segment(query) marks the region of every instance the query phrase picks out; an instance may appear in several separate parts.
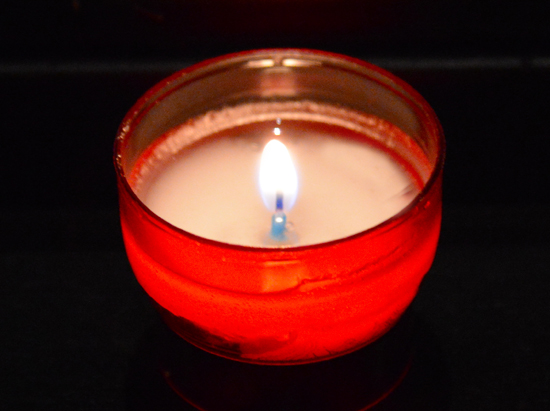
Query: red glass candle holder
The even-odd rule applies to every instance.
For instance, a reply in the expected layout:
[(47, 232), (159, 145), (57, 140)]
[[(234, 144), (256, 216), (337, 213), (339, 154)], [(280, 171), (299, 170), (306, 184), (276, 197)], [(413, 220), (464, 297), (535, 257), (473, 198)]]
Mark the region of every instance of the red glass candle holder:
[[(260, 364), (299, 364), (333, 358), (363, 347), (386, 333), (411, 303), (424, 276), (432, 264), (439, 235), (441, 212), (441, 185), (444, 150), (443, 134), (436, 116), (423, 98), (408, 85), (380, 68), (352, 58), (318, 51), (277, 49), (238, 53), (203, 62), (173, 75), (154, 87), (137, 102), (122, 123), (115, 144), (115, 163), (118, 180), (122, 229), (129, 260), (140, 284), (155, 303), (167, 324), (184, 339), (205, 350), (231, 359)], [(418, 193), (405, 209), (376, 226), (347, 237), (312, 245), (275, 248), (234, 245), (204, 238), (176, 227), (152, 212), (136, 194), (134, 177), (160, 139), (176, 127), (221, 107), (263, 102), (287, 104), (302, 101), (314, 102), (348, 109), (380, 120), (381, 129), (377, 143), (418, 177)], [(266, 282), (277, 286), (266, 289)]]

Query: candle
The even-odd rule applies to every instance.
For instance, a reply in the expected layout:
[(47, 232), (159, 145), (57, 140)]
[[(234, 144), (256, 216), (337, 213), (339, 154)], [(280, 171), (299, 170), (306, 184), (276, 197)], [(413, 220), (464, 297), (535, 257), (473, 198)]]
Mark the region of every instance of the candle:
[[(137, 278), (173, 330), (197, 346), (225, 357), (256, 363), (289, 364), (316, 361), (341, 355), (371, 342), (387, 331), (411, 302), (432, 261), (439, 233), (441, 168), (443, 148), (442, 132), (430, 108), (410, 87), (374, 67), (339, 56), (309, 51), (276, 50), (228, 56), (175, 75), (148, 93), (124, 121), (115, 148), (124, 238), (129, 258)], [(279, 153), (272, 160), (269, 147)], [(351, 69), (356, 71), (357, 78), (349, 79)]]

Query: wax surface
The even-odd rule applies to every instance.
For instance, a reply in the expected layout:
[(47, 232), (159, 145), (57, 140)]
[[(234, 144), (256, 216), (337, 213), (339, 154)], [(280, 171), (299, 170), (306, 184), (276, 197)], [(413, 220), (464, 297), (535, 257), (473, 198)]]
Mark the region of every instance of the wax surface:
[[(162, 139), (162, 144), (147, 153), (148, 159), (147, 167), (140, 171), (139, 183), (135, 188), (139, 197), (151, 211), (175, 226), (202, 237), (226, 243), (257, 247), (278, 246), (268, 240), (272, 214), (262, 202), (258, 180), (260, 159), (263, 147), (271, 139), (276, 138), (287, 146), (298, 173), (298, 195), (295, 205), (287, 214), (290, 244), (294, 246), (316, 244), (346, 237), (373, 227), (390, 218), (406, 207), (419, 191), (417, 176), (378, 142), (364, 134), (336, 125), (329, 126), (319, 121), (306, 121), (294, 118), (286, 119), (282, 117), (232, 127), (190, 144), (181, 146), (181, 141), (197, 127), (196, 123), (185, 124)], [(224, 120), (228, 115), (222, 111), (209, 121)], [(373, 133), (380, 124), (376, 123), (373, 127)]]

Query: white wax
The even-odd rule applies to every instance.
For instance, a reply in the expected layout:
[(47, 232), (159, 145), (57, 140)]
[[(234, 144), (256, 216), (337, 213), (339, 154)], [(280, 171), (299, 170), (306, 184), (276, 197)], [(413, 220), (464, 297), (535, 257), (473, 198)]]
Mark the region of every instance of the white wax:
[[(173, 225), (199, 236), (226, 243), (259, 247), (276, 245), (267, 240), (271, 222), (271, 213), (264, 205), (259, 191), (258, 178), (259, 163), (264, 143), (275, 137), (287, 146), (298, 173), (298, 194), (295, 206), (287, 213), (293, 246), (316, 244), (346, 237), (375, 226), (397, 214), (417, 195), (418, 189), (404, 168), (385, 152), (371, 145), (327, 135), (322, 128), (300, 129), (290, 126), (276, 123), (233, 138), (216, 138), (183, 150), (168, 161), (163, 162), (149, 175), (140, 176), (146, 181), (138, 191), (138, 197), (156, 214)], [(179, 129), (170, 138), (178, 139)]]

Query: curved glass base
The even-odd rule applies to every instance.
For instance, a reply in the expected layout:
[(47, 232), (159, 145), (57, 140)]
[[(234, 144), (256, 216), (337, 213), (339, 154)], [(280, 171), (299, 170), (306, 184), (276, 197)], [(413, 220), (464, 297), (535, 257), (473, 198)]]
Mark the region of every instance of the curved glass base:
[(322, 357), (306, 357), (283, 361), (272, 361), (257, 359), (250, 359), (245, 355), (256, 354), (265, 354), (265, 352), (282, 348), (289, 343), (293, 343), (295, 339), (281, 339), (264, 337), (251, 341), (242, 341), (230, 340), (222, 336), (211, 333), (186, 319), (175, 315), (150, 298), (151, 302), (160, 314), (165, 323), (179, 336), (195, 346), (208, 352), (228, 359), (257, 365), (286, 366), (300, 365), (329, 360), (349, 354), (373, 343), (384, 336), (389, 329), (401, 319), (401, 311), (386, 322), (387, 328), (360, 344), (353, 344), (346, 350), (330, 353)]

